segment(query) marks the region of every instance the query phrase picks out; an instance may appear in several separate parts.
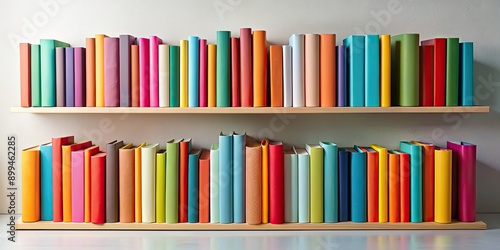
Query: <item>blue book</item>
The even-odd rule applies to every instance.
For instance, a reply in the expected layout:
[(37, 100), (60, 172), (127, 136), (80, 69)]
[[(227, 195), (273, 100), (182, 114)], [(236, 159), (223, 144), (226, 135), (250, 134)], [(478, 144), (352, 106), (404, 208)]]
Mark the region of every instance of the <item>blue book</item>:
[(188, 107), (199, 107), (199, 38), (196, 36), (189, 36), (188, 39)]
[(354, 148), (349, 148), (348, 150), (350, 154), (351, 176), (351, 218), (352, 222), (367, 222), (367, 204), (366, 175), (367, 177), (366, 168), (366, 154), (358, 146), (354, 146)]
[(350, 190), (349, 167), (349, 153), (346, 148), (339, 148), (338, 151), (338, 156), (339, 178), (339, 222), (345, 222), (350, 220)]
[(52, 176), (52, 144), (45, 144), (40, 146), (40, 211), (41, 221), (53, 221), (53, 199)]
[(347, 95), (346, 74), (346, 67), (345, 52), (345, 48), (343, 45), (339, 45), (336, 49), (337, 55), (336, 61), (337, 65), (337, 104), (338, 107), (346, 107), (347, 105)]
[(309, 183), (310, 175), (310, 157), (306, 150), (302, 148), (302, 149), (293, 149), (297, 155), (298, 175), (298, 223), (310, 223), (310, 199), (309, 195), (310, 191), (310, 181)]
[(220, 223), (233, 223), (233, 177), (232, 179), (233, 171), (233, 134), (225, 135), (221, 132), (219, 136), (219, 205), (220, 216), (219, 217)]
[(365, 89), (364, 85), (365, 71), (365, 37), (361, 35), (352, 35), (345, 39), (344, 40), (344, 44), (346, 51), (346, 75), (348, 103), (350, 107), (361, 107), (365, 106), (364, 97), (365, 99)]
[(246, 161), (245, 163), (246, 148), (246, 134), (237, 134), (233, 132), (233, 223), (245, 223), (246, 213), (245, 206), (245, 174), (246, 168), (245, 169)]
[(423, 217), (422, 204), (422, 146), (412, 143), (408, 141), (400, 141), (400, 151), (401, 151), (410, 155), (410, 222), (422, 222)]
[(324, 150), (324, 176), (323, 174), (324, 182), (324, 200), (323, 198), (324, 206), (324, 222), (329, 223), (338, 222), (338, 148), (335, 143), (327, 142), (320, 141), (320, 145)]
[(366, 35), (365, 40), (365, 107), (376, 107), (380, 106), (380, 48), (379, 35)]
[(459, 44), (459, 65), (460, 69), (459, 80), (459, 105), (464, 106), (474, 106), (474, 87), (473, 64), (473, 42), (463, 42)]
[(198, 193), (199, 187), (199, 158), (201, 153), (201, 149), (193, 149), (190, 153), (188, 157), (188, 223), (195, 223), (199, 222), (199, 191)]
[(67, 47), (71, 46), (67, 43), (51, 39), (40, 39), (40, 73), (41, 79), (40, 83), (41, 89), (41, 106), (46, 107), (52, 107), (56, 106), (56, 92), (55, 59), (55, 47)]
[(74, 97), (75, 96), (74, 89), (75, 89), (74, 84), (74, 48), (70, 47), (66, 47), (68, 48), (65, 48), (65, 101), (66, 107), (73, 107), (75, 106)]

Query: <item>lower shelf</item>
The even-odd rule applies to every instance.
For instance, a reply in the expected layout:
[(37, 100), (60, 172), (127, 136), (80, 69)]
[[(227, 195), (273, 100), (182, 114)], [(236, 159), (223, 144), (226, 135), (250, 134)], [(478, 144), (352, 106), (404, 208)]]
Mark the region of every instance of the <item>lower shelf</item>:
[(441, 224), (433, 222), (413, 223), (355, 223), (351, 222), (329, 223), (306, 223), (264, 224), (258, 225), (234, 224), (187, 223), (172, 224), (160, 223), (107, 223), (98, 225), (90, 223), (56, 222), (45, 221), (30, 223), (24, 223), (20, 218), (16, 224), (16, 230), (141, 230), (153, 230), (158, 231), (162, 230), (175, 231), (298, 231), (302, 230), (306, 231), (313, 230), (483, 230), (488, 227), (484, 222), (478, 221), (470, 223), (458, 222), (453, 222), (449, 224)]

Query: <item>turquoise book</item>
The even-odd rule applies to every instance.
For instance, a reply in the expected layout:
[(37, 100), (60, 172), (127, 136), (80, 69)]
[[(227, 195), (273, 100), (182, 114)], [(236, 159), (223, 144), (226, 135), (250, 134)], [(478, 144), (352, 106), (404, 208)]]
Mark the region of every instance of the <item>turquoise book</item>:
[(179, 46), (175, 46), (171, 45), (169, 48), (169, 73), (170, 77), (169, 86), (169, 107), (180, 107), (180, 67)]
[(41, 79), (41, 106), (46, 107), (56, 107), (56, 91), (55, 68), (55, 47), (67, 47), (71, 46), (67, 43), (56, 40), (50, 39), (40, 39), (40, 57)]
[(379, 35), (366, 35), (365, 38), (365, 107), (376, 107), (380, 106), (380, 48)]
[(233, 221), (233, 177), (232, 179), (233, 171), (232, 172), (233, 164), (233, 134), (226, 135), (221, 132), (219, 136), (219, 205), (219, 210), (220, 214), (219, 219), (220, 223), (232, 223)]
[(365, 64), (365, 37), (362, 35), (352, 35), (343, 40), (346, 51), (346, 71), (347, 93), (348, 102), (349, 106), (354, 107), (361, 107), (365, 106)]
[(422, 222), (422, 218), (423, 214), (422, 209), (422, 146), (412, 143), (408, 141), (400, 141), (400, 151), (401, 151), (410, 155), (410, 222)]
[(473, 72), (474, 74), (473, 66), (474, 62), (473, 61), (473, 42), (461, 42), (460, 45), (459, 66), (460, 64), (459, 87), (459, 106), (474, 106), (474, 77)]
[(189, 36), (188, 39), (188, 107), (199, 107), (199, 64), (200, 66), (199, 57), (199, 37), (195, 36)]
[(34, 44), (32, 44), (30, 50), (30, 56), (31, 62), (30, 61), (31, 72), (31, 76), (30, 74), (31, 80), (31, 101), (32, 107), (40, 107), (41, 105), (41, 81), (40, 54), (40, 45)]
[(188, 223), (195, 223), (199, 222), (199, 162), (199, 158), (201, 153), (201, 149), (193, 149), (190, 153), (188, 157)]
[(350, 156), (351, 178), (351, 218), (352, 222), (367, 222), (367, 200), (366, 179), (367, 175), (366, 168), (366, 154), (358, 146), (354, 146), (354, 148), (347, 148)]
[(324, 186), (324, 222), (329, 223), (338, 222), (338, 209), (339, 205), (338, 200), (339, 187), (338, 176), (338, 148), (336, 144), (331, 142), (326, 142), (320, 141), (319, 145), (323, 148), (324, 152), (324, 173), (323, 180)]
[(216, 107), (231, 107), (230, 88), (230, 79), (231, 75), (230, 60), (230, 51), (231, 47), (230, 40), (230, 31), (217, 31), (217, 42), (216, 77)]
[(53, 221), (53, 199), (52, 176), (52, 144), (45, 144), (40, 146), (40, 211), (41, 221)]
[(310, 223), (310, 199), (309, 195), (310, 191), (310, 157), (306, 150), (302, 148), (294, 148), (295, 155), (297, 153), (298, 177), (298, 223)]
[(246, 134), (238, 134), (233, 132), (233, 223), (245, 223), (246, 212), (245, 209), (245, 174), (246, 170), (245, 166), (246, 152)]

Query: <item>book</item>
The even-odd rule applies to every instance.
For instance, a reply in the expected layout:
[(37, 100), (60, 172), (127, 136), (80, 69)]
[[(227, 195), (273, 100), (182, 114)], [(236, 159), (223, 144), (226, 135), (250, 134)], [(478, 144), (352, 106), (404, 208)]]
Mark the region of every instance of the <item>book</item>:
[(40, 55), (40, 45), (35, 44), (31, 44), (30, 51), (30, 65), (31, 97), (31, 107), (41, 107), (41, 78)]
[[(366, 155), (366, 176), (367, 196), (366, 200), (367, 206), (367, 222), (379, 222), (379, 159), (378, 151), (368, 147), (359, 147)], [(380, 199), (380, 204), (383, 200), (387, 203), (387, 197), (381, 197), (384, 199)], [(381, 222), (387, 222), (386, 221)]]
[(422, 214), (424, 222), (430, 222), (434, 221), (434, 208), (435, 180), (435, 163), (434, 154), (435, 148), (433, 144), (414, 141), (410, 141), (413, 143), (422, 147)]
[[(74, 48), (72, 47), (69, 47), (65, 48), (65, 69), (64, 67), (65, 73), (65, 85), (64, 87), (65, 91), (64, 97), (65, 95), (65, 106), (70, 107), (74, 107), (74, 94), (75, 96), (74, 82), (75, 78), (74, 77)], [(56, 92), (57, 94), (57, 89)]]
[(245, 186), (245, 172), (246, 164), (245, 166), (246, 150), (246, 134), (240, 134), (233, 132), (233, 167), (232, 171), (233, 183), (233, 223), (245, 223), (245, 192), (244, 194)]
[(240, 88), (240, 51), (239, 38), (237, 38), (233, 37), (232, 39), (231, 37), (231, 74), (230, 72), (231, 78), (231, 105), (229, 106), (236, 107), (241, 107)]
[(208, 85), (207, 94), (207, 106), (210, 107), (216, 107), (216, 67), (217, 45), (213, 44), (208, 44), (208, 61), (207, 66), (208, 70), (207, 77), (207, 87)]
[(188, 76), (189, 78), (188, 71), (188, 40), (180, 40), (179, 69), (180, 67), (180, 94), (179, 98), (180, 102), (180, 107), (188, 107)]
[(40, 146), (37, 146), (28, 148), (22, 150), (21, 155), (21, 166), (22, 172), (21, 176), (22, 182), (22, 209), (23, 213), (22, 220), (24, 222), (35, 222), (40, 220)]
[(104, 105), (106, 107), (120, 107), (120, 63), (119, 38), (115, 37), (105, 37), (104, 40)]
[(143, 143), (136, 147), (134, 151), (135, 151), (134, 159), (135, 181), (135, 222), (142, 222), (142, 146), (146, 146), (146, 142), (143, 142)]
[(380, 107), (391, 107), (391, 35), (379, 35), (380, 43)]
[[(389, 222), (389, 212), (390, 194), (389, 190), (390, 180), (389, 175), (390, 175), (388, 155), (388, 151), (387, 148), (381, 146), (376, 144), (372, 144), (371, 146), (374, 150), (378, 152), (378, 178), (377, 176), (378, 182), (378, 222)], [(369, 153), (367, 157), (369, 158)]]
[(305, 89), (304, 80), (305, 82), (304, 71), (304, 58), (305, 54), (304, 39), (304, 34), (293, 34), (289, 39), (289, 44), (292, 48), (292, 85), (292, 103), (293, 107), (305, 107), (305, 98), (304, 93)]
[(304, 55), (304, 72), (305, 98), (305, 107), (318, 107), (320, 103), (319, 89), (320, 89), (319, 83), (320, 77), (320, 45), (319, 43), (320, 39), (318, 34), (304, 34), (304, 46), (305, 50)]
[(245, 204), (246, 208), (245, 211), (245, 215), (246, 223), (252, 225), (256, 225), (261, 224), (262, 220), (262, 148), (260, 143), (253, 141), (247, 140), (246, 149), (245, 147), (246, 152), (245, 163)]
[(319, 144), (323, 149), (323, 174), (324, 192), (323, 196), (324, 204), (324, 223), (331, 223), (338, 222), (338, 213), (339, 215), (338, 206), (339, 208), (338, 199), (339, 187), (338, 176), (339, 171), (338, 166), (338, 148), (336, 143), (320, 141)]
[(72, 222), (84, 222), (84, 198), (85, 194), (84, 185), (84, 171), (85, 159), (84, 154), (85, 150), (78, 150), (72, 152), (71, 173), (71, 196)]
[(221, 132), (219, 136), (219, 201), (220, 223), (226, 224), (229, 223), (233, 223), (233, 175), (233, 134), (226, 135)]
[(336, 58), (337, 68), (337, 77), (336, 81), (337, 89), (337, 106), (340, 107), (344, 107), (348, 106), (347, 97), (346, 68), (345, 47), (342, 45), (338, 45), (336, 48), (337, 60)]
[(324, 152), (323, 148), (319, 145), (311, 144), (306, 144), (305, 147), (306, 150), (310, 156), (310, 223), (324, 223), (324, 180)]
[(85, 49), (86, 47), (85, 54), (86, 54), (85, 61), (85, 71), (86, 75), (85, 80), (86, 83), (85, 88), (85, 95), (86, 99), (85, 103), (87, 107), (96, 107), (96, 55), (95, 38), (86, 38), (85, 43)]
[(289, 149), (284, 151), (284, 223), (297, 223), (298, 221), (298, 164), (298, 160), (297, 155), (293, 149)]
[(52, 169), (53, 201), (53, 222), (63, 222), (63, 187), (62, 180), (63, 176), (62, 153), (62, 145), (69, 145), (74, 143), (74, 136), (66, 136), (62, 137), (52, 138)]
[(160, 44), (158, 48), (158, 67), (159, 73), (158, 71), (159, 76), (158, 83), (159, 84), (158, 91), (159, 98), (158, 107), (169, 107), (169, 96), (170, 98), (169, 92), (170, 88), (169, 86), (170, 76), (169, 53), (170, 49), (168, 44)]
[(459, 38), (447, 38), (446, 53), (446, 77), (445, 106), (458, 106), (459, 78)]
[(270, 95), (271, 107), (283, 107), (283, 54), (281, 45), (271, 45), (269, 48), (269, 64), (270, 91)]
[(66, 48), (62, 47), (59, 47), (55, 48), (55, 63), (56, 79), (55, 77), (56, 85), (56, 106), (59, 107), (65, 107), (66, 105), (66, 80), (65, 71), (66, 73), (65, 52)]
[(292, 60), (292, 47), (289, 45), (284, 45), (282, 46), (283, 60), (283, 106), (286, 107), (292, 107), (293, 105), (293, 84), (292, 79), (293, 81)]
[(151, 107), (159, 107), (159, 45), (162, 44), (162, 40), (156, 36), (151, 36), (149, 39), (150, 44), (149, 45), (150, 52), (149, 59), (150, 70), (149, 75), (150, 88), (149, 97)]
[(20, 57), (20, 88), (21, 96), (20, 94), (21, 103), (21, 107), (31, 107), (31, 53), (30, 55), (31, 44), (27, 43), (19, 43)]
[(216, 72), (216, 107), (231, 107), (231, 44), (230, 31), (217, 31), (216, 40), (217, 38), (216, 65), (217, 63)]
[(210, 223), (220, 223), (220, 213), (219, 184), (219, 144), (212, 144), (210, 150)]
[(137, 42), (139, 46), (139, 103), (140, 107), (150, 107), (150, 94), (151, 88), (150, 90), (151, 85), (150, 80), (150, 40), (147, 38), (138, 38)]
[(350, 189), (350, 166), (349, 151), (345, 148), (338, 148), (338, 157), (339, 179), (339, 222), (345, 222), (350, 220), (350, 196), (351, 198)]
[(131, 45), (131, 58), (130, 56), (131, 64), (131, 77), (130, 75), (131, 81), (130, 93), (131, 97), (131, 107), (139, 107), (140, 105), (140, 76), (139, 55), (139, 45), (135, 44), (136, 45)]
[(391, 92), (392, 98), (391, 102), (393, 106), (418, 106), (419, 104), (419, 34), (402, 34), (391, 37), (391, 84), (392, 88)]
[(189, 153), (188, 176), (188, 223), (198, 223), (199, 221), (199, 178), (200, 174), (199, 169), (199, 158), (201, 153), (201, 149), (194, 149)]
[(347, 101), (348, 106), (355, 107), (361, 107), (365, 106), (365, 41), (365, 37), (361, 35), (352, 35), (343, 40), (343, 44), (345, 48), (346, 52), (345, 59), (346, 57), (346, 90), (348, 102)]
[(105, 66), (104, 57), (105, 52), (104, 49), (104, 38), (107, 37), (105, 34), (96, 34), (95, 37), (95, 78), (96, 76), (95, 85), (95, 97), (96, 107), (104, 107), (104, 79)]
[(272, 224), (284, 224), (284, 194), (284, 154), (283, 143), (279, 142), (271, 141), (269, 144), (269, 222)]
[(459, 51), (459, 73), (460, 71), (459, 80), (459, 106), (474, 106), (474, 72), (473, 67), (474, 63), (473, 48), (473, 42), (463, 42), (459, 44), (460, 53)]
[(166, 171), (166, 201), (165, 199), (166, 207), (166, 223), (179, 223), (179, 149), (180, 145), (179, 144), (183, 139), (174, 139), (167, 142), (166, 147), (167, 154)]
[(305, 149), (298, 148), (294, 148), (294, 152), (297, 154), (298, 178), (298, 223), (310, 223), (310, 157)]
[(85, 103), (85, 84), (86, 86), (85, 79), (85, 48), (80, 47), (76, 47), (74, 50), (74, 101), (75, 107), (82, 107), (86, 106)]
[(52, 173), (52, 143), (40, 145), (40, 155), (39, 159), (40, 163), (40, 220), (45, 221), (53, 221), (53, 191), (52, 182), (53, 178)]
[(85, 191), (84, 196), (85, 194), (84, 201), (84, 221), (87, 222), (91, 222), (91, 177), (92, 179), (91, 170), (91, 157), (94, 155), (99, 153), (99, 146), (92, 146), (87, 148), (84, 152), (85, 161), (84, 186)]
[(180, 60), (179, 56), (179, 46), (170, 45), (169, 56), (170, 56), (169, 65), (169, 73), (170, 77), (169, 88), (169, 107), (180, 107), (180, 77), (179, 64)]
[(205, 150), (205, 149), (201, 151), (199, 162), (199, 201), (198, 205), (199, 211), (199, 223), (210, 223), (210, 150)]
[(447, 45), (446, 38), (435, 38), (433, 39), (425, 40), (421, 42), (421, 46), (433, 46), (433, 92), (434, 96), (433, 101), (433, 106), (445, 106), (446, 78), (446, 57), (447, 51), (446, 49)]
[(200, 55), (199, 38), (196, 36), (190, 36), (188, 39), (188, 96), (189, 94), (188, 103), (188, 107), (199, 107), (199, 81), (200, 77), (199, 76), (200, 70), (199, 66)]
[(388, 197), (388, 214), (389, 222), (400, 222), (400, 196), (401, 198), (400, 191), (400, 156), (393, 151), (387, 151), (388, 159), (388, 166), (389, 174), (388, 178), (389, 182), (388, 189), (389, 196)]
[(142, 223), (153, 223), (156, 221), (155, 214), (155, 176), (156, 158), (156, 154), (159, 148), (159, 144), (149, 144), (141, 147), (141, 181), (142, 215)]
[(419, 76), (420, 80), (419, 87), (420, 85), (419, 94), (420, 94), (419, 98), (419, 102), (421, 106), (434, 106), (434, 92), (433, 94), (434, 88), (434, 47), (430, 45), (421, 45), (419, 49), (420, 57), (420, 74)]
[(166, 151), (162, 149), (159, 149), (156, 154), (155, 179), (156, 183), (155, 188), (155, 211), (156, 223), (165, 223), (166, 221), (166, 162), (166, 157), (167, 159)]
[(131, 107), (131, 65), (132, 67), (131, 60), (131, 46), (135, 44), (135, 37), (130, 35), (119, 35), (119, 63), (120, 81), (119, 79), (120, 84), (119, 91), (120, 89), (119, 106), (122, 107)]
[(123, 141), (114, 140), (106, 144), (106, 222), (109, 223), (118, 222), (119, 220), (119, 168), (119, 149), (124, 146)]
[(192, 143), (191, 139), (185, 139), (179, 142), (179, 223), (188, 222), (188, 174), (189, 158), (189, 154), (192, 149)]
[(253, 107), (253, 84), (252, 45), (252, 32), (251, 28), (241, 28), (240, 31), (240, 82), (241, 86), (240, 90), (241, 106), (244, 107)]
[(366, 152), (363, 152), (359, 147), (355, 146), (354, 148), (348, 148), (347, 150), (349, 153), (351, 172), (351, 218), (352, 222), (367, 222), (367, 191), (366, 180), (367, 176), (366, 161)]
[(404, 141), (400, 141), (400, 149), (401, 151), (410, 155), (410, 210), (411, 216), (410, 218), (411, 222), (422, 222), (423, 209), (422, 206), (422, 146), (414, 144), (410, 142)]
[(451, 223), (452, 219), (451, 213), (452, 193), (452, 150), (448, 149), (441, 148), (435, 147), (434, 156), (435, 154), (435, 184), (434, 221), (438, 223)]
[(207, 107), (208, 105), (208, 101), (207, 97), (208, 91), (208, 56), (207, 39), (200, 39), (199, 42), (199, 99), (199, 106), (202, 107)]
[(253, 33), (253, 107), (267, 107), (267, 59), (266, 36), (266, 31), (262, 30), (254, 30)]
[(119, 166), (118, 172), (119, 180), (118, 184), (119, 190), (119, 223), (130, 223), (135, 222), (135, 152), (137, 147), (135, 147), (130, 143), (119, 148), (118, 153), (118, 160)]
[(321, 107), (332, 107), (336, 106), (336, 39), (336, 34), (321, 34), (319, 43), (320, 45), (319, 52), (320, 52), (319, 56), (320, 60), (319, 67), (319, 94), (320, 94), (319, 98)]
[(263, 139), (262, 141), (261, 139), (262, 155), (261, 157), (262, 161), (262, 215), (261, 213), (262, 219), (262, 224), (270, 223), (269, 222), (269, 142), (267, 139)]
[(410, 155), (394, 149), (394, 152), (399, 155), (400, 163), (399, 162), (400, 169), (399, 167), (400, 179), (399, 177), (400, 183), (400, 222), (410, 222), (410, 194)]
[[(55, 65), (55, 47), (69, 47), (69, 44), (61, 41), (50, 39), (40, 39), (40, 82), (41, 104), (42, 107), (52, 107), (56, 106), (56, 98)], [(32, 53), (34, 52), (32, 49)]]
[(365, 54), (364, 52), (365, 60), (365, 86), (365, 106), (370, 107), (376, 107), (380, 106), (380, 44), (379, 35), (369, 34), (365, 36)]
[(106, 178), (105, 174), (106, 170), (106, 152), (101, 152), (91, 156), (91, 177), (90, 182), (92, 187), (90, 196), (91, 198), (90, 205), (91, 203), (91, 212), (90, 210), (91, 217), (90, 221), (94, 224), (102, 224), (106, 222), (106, 204), (105, 189)]

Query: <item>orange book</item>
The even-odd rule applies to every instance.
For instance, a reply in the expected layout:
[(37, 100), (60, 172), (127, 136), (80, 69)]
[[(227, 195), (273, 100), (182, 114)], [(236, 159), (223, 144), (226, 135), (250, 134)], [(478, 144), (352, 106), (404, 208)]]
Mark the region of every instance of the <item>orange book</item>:
[(400, 172), (400, 160), (399, 155), (392, 152), (388, 151), (389, 176), (389, 222), (400, 222), (400, 182), (399, 178)]
[(304, 57), (305, 95), (305, 101), (306, 107), (318, 107), (320, 104), (319, 100), (320, 96), (319, 89), (320, 56), (319, 53), (320, 49), (319, 40), (319, 35), (315, 34), (305, 34), (304, 43), (305, 50)]
[(378, 170), (379, 172), (379, 167), (378, 152), (373, 149), (369, 147), (365, 147), (361, 148), (363, 152), (366, 152), (367, 176), (367, 222), (379, 222), (378, 214), (379, 215), (378, 207), (379, 197), (378, 193), (379, 185), (379, 175)]
[(85, 222), (91, 222), (91, 179), (91, 156), (92, 156), (100, 152), (98, 146), (94, 146), (87, 148), (84, 152), (84, 160), (85, 164), (84, 169), (84, 214)]
[(141, 148), (146, 145), (146, 142), (143, 142), (142, 144), (135, 148), (135, 154), (134, 158), (135, 164), (135, 214), (135, 222), (142, 222), (142, 186), (141, 177), (142, 179), (141, 170), (142, 172), (141, 165)]
[(199, 223), (210, 223), (210, 215), (209, 211), (210, 205), (210, 150), (203, 150), (200, 157), (199, 162)]
[(31, 56), (30, 53), (30, 49), (31, 45), (28, 43), (20, 43), (20, 73), (21, 87), (20, 85), (21, 93), (21, 107), (31, 107), (31, 73), (30, 60)]
[(320, 107), (336, 107), (336, 41), (336, 34), (321, 34), (320, 37)]
[(266, 36), (266, 31), (262, 30), (257, 30), (253, 32), (253, 94), (254, 102), (253, 100), (254, 107), (267, 107), (267, 59)]
[(86, 57), (85, 61), (86, 65), (85, 71), (86, 73), (86, 87), (85, 85), (86, 93), (86, 107), (96, 107), (96, 67), (95, 65), (96, 61), (95, 42), (95, 38), (86, 38), (86, 49), (85, 47)]
[(434, 145), (428, 143), (424, 143), (412, 141), (412, 143), (422, 146), (422, 160), (423, 158), (422, 167), (422, 202), (423, 222), (434, 222), (434, 179), (435, 175), (434, 168)]
[(40, 220), (40, 146), (33, 147), (22, 150), (21, 158), (22, 166), (21, 165), (22, 173), (22, 222), (35, 222)]
[(216, 58), (217, 48), (215, 44), (208, 44), (208, 97), (208, 107), (216, 107)]
[(262, 149), (262, 223), (268, 223), (269, 221), (269, 141), (265, 139), (263, 139), (261, 143)]
[(140, 86), (139, 59), (139, 46), (137, 45), (131, 45), (131, 93), (130, 91), (131, 97), (131, 106), (134, 107), (139, 107), (140, 105)]
[(68, 145), (62, 145), (62, 182), (63, 214), (63, 222), (72, 222), (72, 208), (71, 187), (71, 165), (72, 159), (71, 152), (88, 148), (93, 145), (91, 141), (86, 141), (84, 142)]
[(270, 85), (271, 107), (283, 107), (283, 54), (283, 50), (281, 45), (271, 45), (269, 54), (270, 66)]

